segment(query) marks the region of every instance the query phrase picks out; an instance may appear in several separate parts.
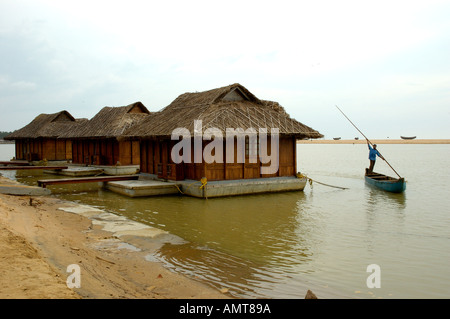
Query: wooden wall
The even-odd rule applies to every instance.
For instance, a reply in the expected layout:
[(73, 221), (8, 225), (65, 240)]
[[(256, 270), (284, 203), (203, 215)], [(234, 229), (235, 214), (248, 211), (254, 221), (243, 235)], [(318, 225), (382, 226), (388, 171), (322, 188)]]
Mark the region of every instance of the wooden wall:
[(140, 142), (140, 168), (141, 172), (143, 172), (152, 174), (156, 174), (157, 168), (155, 165), (154, 154), (155, 154), (154, 147), (155, 149), (154, 141), (150, 140), (145, 140)]
[[(235, 163), (225, 163), (226, 155), (226, 148), (224, 144), (224, 163), (217, 163), (205, 164), (206, 176), (208, 180), (222, 180), (245, 179), (263, 178), (267, 177), (286, 176), (295, 176), (296, 172), (296, 139), (292, 137), (281, 137), (279, 140), (279, 155), (278, 172), (271, 174), (261, 174), (261, 166), (270, 166), (272, 163), (263, 164), (257, 156), (256, 163), (252, 162), (248, 153), (245, 154), (245, 163), (237, 163), (237, 145), (235, 142), (234, 151)], [(270, 155), (271, 145), (271, 141), (268, 137), (268, 155)], [(275, 162), (274, 165), (278, 165)]]
[[(224, 180), (249, 179), (265, 177), (286, 176), (295, 176), (296, 172), (296, 141), (294, 137), (281, 137), (279, 140), (279, 168), (277, 172), (273, 174), (261, 174), (261, 166), (268, 166), (271, 164), (262, 164), (258, 157), (255, 164), (251, 162), (247, 152), (245, 158), (245, 163), (238, 163), (237, 156), (237, 144), (234, 145), (234, 163), (226, 163), (226, 148), (224, 143), (223, 163), (188, 163), (174, 164), (171, 158), (171, 153), (172, 147), (179, 141), (172, 141), (168, 139), (162, 140), (142, 140), (140, 143), (140, 171), (146, 173), (155, 174), (162, 178), (176, 180), (188, 179), (199, 180), (204, 176), (209, 180)], [(192, 138), (191, 143), (191, 161), (194, 162), (194, 143)], [(210, 141), (203, 141), (203, 149)], [(268, 148), (270, 151), (271, 146), (269, 137), (268, 142)]]
[(132, 141), (127, 140), (123, 141), (118, 142), (118, 151), (119, 149), (118, 155), (118, 159), (122, 166), (123, 165), (139, 165), (140, 163), (140, 148), (139, 141)]
[(139, 141), (121, 141), (119, 142), (115, 139), (87, 139), (85, 140), (74, 140), (72, 143), (73, 163), (93, 165), (116, 165), (118, 162), (121, 165), (140, 165), (140, 150)]
[(45, 159), (49, 161), (62, 160), (72, 160), (72, 145), (70, 140), (50, 139), (25, 139), (23, 140), (16, 140), (16, 144), (15, 148), (16, 154), (16, 159), (37, 161)]
[(296, 138), (281, 138), (279, 142), (280, 142), (279, 165), (279, 171), (278, 176), (292, 176), (296, 175)]

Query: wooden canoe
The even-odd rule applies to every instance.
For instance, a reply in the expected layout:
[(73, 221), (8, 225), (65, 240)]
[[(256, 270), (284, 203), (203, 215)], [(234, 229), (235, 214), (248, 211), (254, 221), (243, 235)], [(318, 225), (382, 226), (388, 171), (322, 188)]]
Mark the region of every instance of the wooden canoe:
[(405, 191), (406, 187), (406, 182), (404, 178), (397, 178), (391, 177), (383, 174), (372, 172), (369, 175), (366, 168), (365, 180), (367, 184), (374, 186), (380, 189), (388, 192), (399, 193)]

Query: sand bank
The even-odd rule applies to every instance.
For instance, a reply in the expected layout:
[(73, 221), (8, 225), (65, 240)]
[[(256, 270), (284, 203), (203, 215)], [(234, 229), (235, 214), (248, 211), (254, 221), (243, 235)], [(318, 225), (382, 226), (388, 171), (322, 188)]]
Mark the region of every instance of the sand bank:
[[(168, 299), (191, 298), (196, 299), (219, 298), (230, 298), (231, 296), (197, 281), (169, 271), (158, 262), (145, 259), (157, 250), (167, 237), (166, 233), (159, 230), (137, 225), (120, 217), (99, 210), (48, 196), (17, 196), (0, 194), (0, 298), (62, 298), (67, 299), (87, 298), (91, 299), (108, 298), (141, 298)], [(81, 288), (69, 288), (65, 282), (72, 273), (67, 272), (67, 267), (74, 264), (79, 266)], [(15, 183), (0, 176), (0, 184)]]
[[(394, 139), (374, 139), (370, 142), (377, 144), (450, 144), (450, 139), (416, 139), (412, 140)], [(298, 140), (296, 144), (363, 144), (367, 143), (365, 139), (354, 140), (354, 139), (329, 140), (323, 139), (317, 140)]]

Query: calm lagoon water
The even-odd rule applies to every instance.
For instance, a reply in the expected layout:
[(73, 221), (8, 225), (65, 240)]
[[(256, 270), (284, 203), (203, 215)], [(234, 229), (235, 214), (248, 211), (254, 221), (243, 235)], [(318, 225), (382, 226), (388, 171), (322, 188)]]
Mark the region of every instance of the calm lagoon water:
[[(55, 196), (94, 206), (167, 231), (181, 239), (164, 245), (149, 259), (161, 261), (170, 269), (219, 288), (228, 288), (232, 295), (242, 298), (304, 298), (307, 288), (324, 298), (450, 298), (450, 199), (447, 187), (450, 183), (450, 145), (379, 145), (379, 150), (400, 175), (406, 177), (407, 188), (404, 194), (390, 194), (365, 185), (363, 177), (364, 169), (368, 164), (367, 145), (299, 144), (297, 148), (298, 170), (318, 182), (349, 188), (345, 190), (324, 186), (314, 182), (302, 192), (241, 196), (205, 200), (181, 196), (171, 196), (133, 199), (99, 188), (97, 184), (49, 186)], [(3, 175), (34, 186), (38, 178), (55, 178), (38, 171), (0, 171)], [(368, 288), (366, 281), (368, 277), (367, 265), (379, 264), (381, 288)], [(0, 160), (8, 160), (15, 154), (13, 145), (0, 145)], [(374, 171), (396, 175), (382, 160), (378, 160)]]

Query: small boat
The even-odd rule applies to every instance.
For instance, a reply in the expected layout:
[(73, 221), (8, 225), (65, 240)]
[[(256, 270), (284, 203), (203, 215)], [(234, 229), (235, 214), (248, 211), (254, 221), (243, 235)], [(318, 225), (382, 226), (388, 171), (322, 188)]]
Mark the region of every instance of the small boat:
[(342, 138), (340, 137), (336, 137), (332, 139), (336, 140), (340, 140)]
[(400, 193), (406, 190), (406, 182), (404, 178), (395, 178), (382, 174), (373, 172), (368, 175), (368, 170), (366, 167), (365, 179), (366, 183), (376, 187), (382, 190), (395, 193)]
[(408, 140), (412, 140), (416, 138), (416, 136), (408, 137), (401, 136), (400, 135), (401, 139)]
[(359, 137), (356, 137), (353, 139), (358, 140), (359, 140)]

